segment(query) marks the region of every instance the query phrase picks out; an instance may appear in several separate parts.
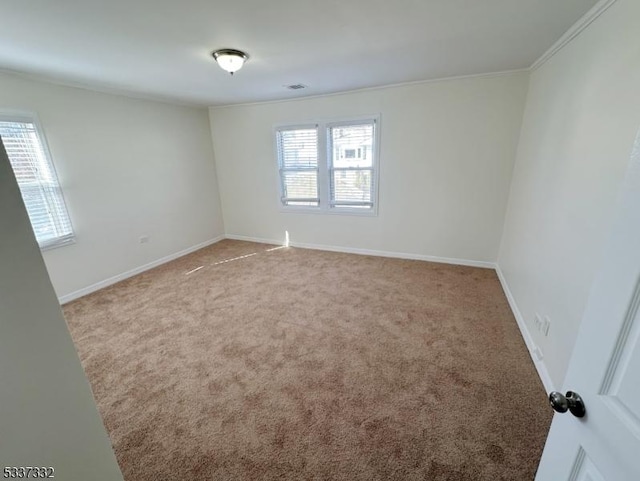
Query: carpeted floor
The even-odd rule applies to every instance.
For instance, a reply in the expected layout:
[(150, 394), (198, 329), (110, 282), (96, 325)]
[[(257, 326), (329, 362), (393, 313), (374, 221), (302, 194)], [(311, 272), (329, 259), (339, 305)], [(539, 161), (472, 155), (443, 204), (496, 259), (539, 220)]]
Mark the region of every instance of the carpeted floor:
[(126, 481), (168, 480), (533, 480), (552, 415), (546, 396), (493, 270), (290, 248), (227, 240), (63, 306), (65, 314)]

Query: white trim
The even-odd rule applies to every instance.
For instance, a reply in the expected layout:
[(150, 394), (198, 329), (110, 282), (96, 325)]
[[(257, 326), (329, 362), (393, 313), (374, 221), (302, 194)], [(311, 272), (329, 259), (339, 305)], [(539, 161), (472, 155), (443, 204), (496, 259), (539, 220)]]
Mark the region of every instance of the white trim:
[[(543, 360), (536, 359), (534, 352), (538, 349), (535, 345), (499, 265), (492, 262), (406, 253), (316, 244), (291, 242), (289, 246), (298, 248), (383, 257), (405, 259), (491, 269), (496, 271), (504, 292), (539, 376), (547, 392), (556, 390)], [(59, 300), (60, 304), (64, 304), (136, 275), (223, 240), (227, 239), (281, 246), (286, 244), (281, 240), (229, 234), (217, 237), (136, 268), (60, 297)]]
[[(495, 269), (495, 263), (491, 262), (454, 258), (388, 251), (365, 249), (319, 244), (302, 243), (291, 241), (288, 246), (299, 248), (318, 250), (381, 257), (396, 258), (412, 260), (416, 260), (473, 267)], [(226, 235), (227, 239), (237, 240), (276, 245), (285, 245), (282, 241), (271, 239), (258, 238), (246, 236), (234, 235)]]
[(327, 171), (329, 175), (326, 185), (329, 191), (327, 198), (329, 203), (331, 202), (331, 181), (330, 174), (333, 167), (333, 146), (330, 137), (330, 129), (335, 127), (354, 125), (360, 125), (371, 122), (373, 126), (372, 165), (372, 187), (371, 198), (372, 206), (371, 210), (343, 207), (331, 207), (327, 206), (327, 212), (335, 214), (344, 214), (377, 217), (379, 208), (379, 191), (381, 143), (381, 120), (382, 114), (379, 113), (368, 117), (364, 117), (360, 119), (347, 119), (327, 122), (324, 126), (325, 130), (325, 148)]
[[(276, 162), (278, 189), (277, 209), (283, 213), (346, 215), (370, 217), (378, 216), (379, 188), (381, 114), (377, 113), (364, 116), (357, 116), (345, 118), (319, 119), (301, 123), (279, 123), (273, 126), (273, 143)], [(331, 128), (342, 126), (358, 125), (369, 124), (373, 125), (372, 166), (372, 193), (371, 197), (372, 207), (368, 209), (362, 209), (346, 207), (330, 207), (331, 198), (330, 179), (331, 164), (332, 166), (329, 137)], [(284, 184), (282, 176), (283, 165), (282, 167), (278, 145), (279, 132), (300, 129), (315, 129), (317, 137), (317, 164), (318, 206), (308, 206), (283, 205), (282, 200), (284, 196)]]
[(253, 237), (249, 236), (235, 235), (225, 235), (224, 237), (227, 239), (234, 240), (250, 242), (273, 245), (282, 246), (286, 245), (284, 241), (270, 239)]
[(535, 344), (523, 317), (509, 288), (508, 284), (499, 264), (495, 264), (495, 269), (509, 304), (526, 345), (532, 360), (540, 378), (547, 392), (555, 391), (555, 388), (545, 363), (543, 359), (537, 359), (535, 351), (539, 352), (539, 348)]
[(544, 53), (530, 66), (529, 70), (534, 71), (555, 55), (559, 51), (567, 45), (593, 22), (610, 7), (617, 1), (615, 0), (601, 0), (575, 23)]
[(156, 93), (148, 93), (140, 90), (130, 89), (113, 84), (92, 81), (88, 82), (50, 74), (28, 72), (1, 67), (0, 73), (22, 78), (36, 82), (42, 82), (63, 87), (79, 89), (109, 95), (121, 96), (137, 100), (156, 102), (191, 108), (218, 109), (239, 106), (247, 106), (288, 102), (356, 93), (392, 88), (455, 80), (461, 80), (475, 78), (489, 78), (499, 76), (516, 74), (529, 71), (529, 68), (523, 68), (492, 72), (432, 78), (424, 80), (409, 81), (355, 89), (290, 98), (282, 98), (269, 100), (229, 103), (214, 103), (210, 100), (191, 99), (183, 96), (175, 96)]
[(533, 72), (568, 44), (617, 1), (615, 0), (601, 0), (567, 30), (553, 45), (528, 67), (501, 71), (443, 77), (383, 85), (336, 92), (303, 96), (293, 98), (248, 102), (240, 102), (228, 104), (209, 105), (209, 110), (214, 110), (244, 106), (253, 106), (293, 102), (365, 92), (409, 86), (442, 82), (449, 81), (479, 78), (488, 78)]
[[(520, 312), (499, 265), (493, 262), (481, 261), (416, 254), (354, 248), (305, 243), (289, 242), (291, 247), (373, 256), (414, 260), (483, 268), (487, 268), (495, 270), (529, 353), (538, 375), (546, 391), (550, 392), (556, 390), (543, 359), (538, 359), (535, 353), (540, 352), (529, 332), (523, 317)], [(283, 246), (283, 242), (278, 240), (236, 235), (226, 235), (227, 239)]]
[(320, 126), (318, 122), (309, 122), (300, 124), (275, 124), (272, 130), (273, 147), (277, 176), (278, 194), (277, 203), (278, 209), (284, 212), (293, 211), (320, 211), (320, 205), (316, 206), (284, 206), (282, 202), (284, 195), (284, 183), (282, 173), (283, 166), (281, 164), (279, 144), (280, 133), (283, 132), (299, 130), (316, 130), (316, 155), (317, 163), (316, 172), (317, 176), (316, 180), (318, 192), (318, 204), (320, 204), (321, 192), (321, 187), (322, 183), (320, 179), (322, 169), (320, 165), (321, 161), (320, 156), (321, 147)]
[(458, 80), (474, 79), (479, 78), (489, 78), (512, 75), (529, 72), (530, 68), (523, 68), (492, 72), (432, 78), (424, 80), (419, 80), (367, 87), (335, 92), (289, 98), (260, 101), (231, 103), (232, 104), (219, 104), (209, 105), (209, 109), (214, 110), (243, 106), (254, 106), (274, 104), (292, 102), (351, 94), (410, 86)]
[(36, 81), (72, 88), (87, 90), (105, 94), (123, 96), (135, 99), (158, 102), (188, 107), (202, 107), (214, 110), (240, 106), (247, 106), (264, 105), (300, 101), (386, 89), (448, 81), (481, 78), (487, 78), (517, 74), (535, 70), (547, 61), (587, 27), (613, 4), (617, 0), (601, 0), (580, 19), (573, 26), (529, 67), (502, 71), (441, 77), (354, 89), (343, 91), (301, 96), (293, 98), (283, 98), (271, 100), (213, 104), (209, 101), (190, 99), (160, 94), (151, 94), (140, 91), (123, 88), (112, 84), (101, 84), (94, 82), (84, 82), (77, 80), (50, 75), (26, 72), (5, 68), (0, 68), (0, 72)]
[(40, 245), (40, 249), (42, 252), (52, 250), (61, 247), (69, 245), (75, 244), (76, 242), (75, 234), (73, 233), (69, 236), (64, 236)]
[(374, 210), (376, 205), (370, 210), (359, 209), (343, 207), (335, 208), (325, 208), (310, 206), (283, 206), (281, 202), (278, 208), (280, 213), (288, 214), (333, 215), (360, 216), (361, 217), (375, 217), (379, 214)]
[(209, 240), (172, 254), (166, 256), (146, 264), (104, 280), (73, 292), (59, 297), (59, 301), (61, 305), (69, 302), (104, 288), (131, 277), (171, 261), (223, 240), (226, 236), (219, 236)]
[(36, 82), (41, 82), (61, 87), (77, 89), (113, 96), (125, 97), (131, 99), (152, 102), (157, 102), (176, 106), (199, 109), (208, 107), (208, 104), (195, 100), (191, 100), (181, 97), (159, 94), (146, 93), (146, 92), (124, 88), (116, 85), (99, 82), (85, 82), (55, 75), (27, 72), (0, 67), (0, 74), (4, 74), (13, 76)]

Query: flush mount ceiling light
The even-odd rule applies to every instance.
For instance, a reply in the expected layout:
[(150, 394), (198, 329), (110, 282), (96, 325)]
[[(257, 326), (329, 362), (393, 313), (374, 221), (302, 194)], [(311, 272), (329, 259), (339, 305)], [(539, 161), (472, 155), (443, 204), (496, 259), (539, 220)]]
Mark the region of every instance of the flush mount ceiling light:
[(213, 58), (215, 59), (220, 67), (232, 75), (241, 68), (248, 59), (249, 58), (247, 54), (239, 50), (233, 49), (220, 49), (212, 53)]

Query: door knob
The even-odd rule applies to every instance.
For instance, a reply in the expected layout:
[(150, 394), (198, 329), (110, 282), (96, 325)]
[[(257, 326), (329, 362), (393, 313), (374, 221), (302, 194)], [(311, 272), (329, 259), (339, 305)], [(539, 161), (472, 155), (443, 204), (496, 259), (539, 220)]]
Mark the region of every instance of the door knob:
[(566, 395), (561, 394), (560, 392), (555, 391), (550, 393), (549, 398), (550, 405), (556, 412), (561, 413), (569, 411), (575, 416), (580, 418), (584, 417), (586, 410), (585, 405), (580, 395), (572, 391), (567, 391)]

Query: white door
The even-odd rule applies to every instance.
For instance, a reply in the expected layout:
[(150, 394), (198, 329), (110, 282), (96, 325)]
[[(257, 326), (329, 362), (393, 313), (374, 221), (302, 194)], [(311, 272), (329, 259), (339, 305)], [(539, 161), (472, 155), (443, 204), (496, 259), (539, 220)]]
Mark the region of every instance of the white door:
[(640, 481), (640, 184), (640, 134), (632, 152), (630, 165), (612, 226), (612, 232), (601, 260), (601, 266), (593, 285), (567, 375), (562, 393), (568, 390), (578, 393), (584, 401), (586, 415), (581, 419), (569, 413), (555, 414), (535, 481)]

